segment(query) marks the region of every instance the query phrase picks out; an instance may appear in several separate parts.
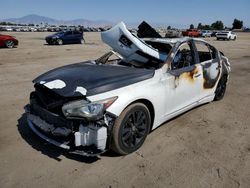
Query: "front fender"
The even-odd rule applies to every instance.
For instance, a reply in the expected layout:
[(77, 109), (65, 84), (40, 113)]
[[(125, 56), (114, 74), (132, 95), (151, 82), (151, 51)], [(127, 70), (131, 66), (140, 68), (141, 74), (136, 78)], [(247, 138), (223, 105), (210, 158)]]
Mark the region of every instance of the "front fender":
[[(154, 78), (139, 82), (128, 86), (100, 94), (87, 97), (90, 101), (96, 101), (105, 99), (113, 97), (118, 97), (116, 101), (105, 111), (107, 111), (117, 116), (121, 116), (120, 115), (124, 109), (132, 103), (139, 100), (145, 100), (150, 101), (154, 108), (154, 125), (157, 124), (158, 120), (163, 116), (165, 109), (162, 108), (166, 107), (162, 104), (164, 104), (166, 99), (166, 95), (163, 93), (166, 93), (164, 85), (163, 85), (159, 82), (159, 78), (156, 76)], [(163, 94), (161, 95), (158, 94)]]

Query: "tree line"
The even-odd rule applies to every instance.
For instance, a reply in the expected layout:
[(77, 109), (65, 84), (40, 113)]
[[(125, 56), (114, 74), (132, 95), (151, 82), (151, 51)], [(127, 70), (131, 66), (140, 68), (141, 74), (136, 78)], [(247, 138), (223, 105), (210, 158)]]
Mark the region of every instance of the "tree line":
[[(224, 23), (221, 21), (217, 21), (215, 22), (210, 25), (204, 25), (201, 23), (198, 24), (197, 29), (204, 30), (222, 30), (226, 27), (224, 27)], [(243, 22), (242, 20), (234, 19), (233, 23), (232, 24), (232, 29), (242, 29), (243, 27)], [(195, 27), (192, 23), (190, 26), (190, 29), (194, 29)]]

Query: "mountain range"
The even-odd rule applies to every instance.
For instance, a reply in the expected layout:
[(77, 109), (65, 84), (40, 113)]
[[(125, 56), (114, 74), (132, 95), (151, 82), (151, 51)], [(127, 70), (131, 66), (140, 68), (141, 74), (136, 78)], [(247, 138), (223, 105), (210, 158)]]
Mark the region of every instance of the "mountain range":
[(10, 22), (20, 24), (41, 24), (60, 25), (82, 25), (86, 27), (98, 27), (110, 25), (113, 25), (113, 23), (109, 21), (103, 20), (91, 20), (83, 19), (65, 20), (59, 20), (47, 17), (34, 14), (32, 14), (18, 18), (0, 19), (1, 22)]
[[(78, 25), (82, 25), (85, 27), (97, 27), (112, 26), (117, 23), (111, 21), (103, 20), (94, 20), (82, 19), (64, 20), (60, 20), (34, 14), (29, 15), (18, 18), (14, 18), (2, 19), (0, 17), (0, 22), (10, 22), (20, 24), (37, 24), (42, 25), (40, 24), (46, 25), (44, 24), (55, 25), (73, 25), (77, 26)], [(150, 25), (157, 28), (165, 27), (165, 28), (169, 25), (170, 25), (175, 28), (185, 28), (189, 26), (175, 23), (155, 23), (149, 22)], [(138, 22), (126, 22), (126, 26), (130, 28), (137, 28), (137, 26), (144, 20), (142, 20)]]

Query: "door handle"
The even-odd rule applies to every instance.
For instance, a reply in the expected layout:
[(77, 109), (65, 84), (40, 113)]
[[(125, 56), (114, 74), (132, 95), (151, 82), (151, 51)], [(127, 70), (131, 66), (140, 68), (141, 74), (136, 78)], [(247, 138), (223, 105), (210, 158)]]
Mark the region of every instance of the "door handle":
[(194, 77), (196, 78), (202, 75), (201, 74), (200, 72), (199, 74), (195, 74)]

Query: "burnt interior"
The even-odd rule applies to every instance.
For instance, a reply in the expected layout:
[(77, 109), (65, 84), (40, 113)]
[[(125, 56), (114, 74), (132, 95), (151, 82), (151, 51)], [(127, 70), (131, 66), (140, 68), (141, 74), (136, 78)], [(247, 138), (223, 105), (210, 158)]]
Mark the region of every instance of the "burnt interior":
[(172, 46), (170, 44), (158, 42), (152, 41), (144, 41), (151, 46), (156, 49), (160, 52), (163, 53), (168, 54), (172, 48)]
[(210, 52), (198, 51), (197, 50), (198, 54), (199, 57), (200, 61), (200, 62), (204, 62), (208, 60), (211, 60), (211, 53)]

